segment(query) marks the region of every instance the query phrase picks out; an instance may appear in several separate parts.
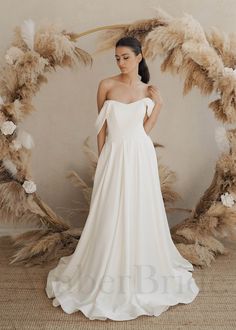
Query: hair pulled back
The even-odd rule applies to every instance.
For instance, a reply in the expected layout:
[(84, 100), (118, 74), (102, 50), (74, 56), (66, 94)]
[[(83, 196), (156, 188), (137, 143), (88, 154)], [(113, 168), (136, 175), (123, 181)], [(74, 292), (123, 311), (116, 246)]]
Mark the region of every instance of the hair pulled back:
[(140, 42), (137, 38), (130, 36), (126, 36), (121, 38), (116, 42), (115, 48), (116, 47), (121, 46), (130, 47), (133, 52), (137, 55), (141, 53), (142, 55), (142, 59), (139, 63), (138, 73), (141, 77), (141, 81), (145, 83), (148, 83), (150, 79), (150, 75), (148, 67), (142, 53), (142, 47)]

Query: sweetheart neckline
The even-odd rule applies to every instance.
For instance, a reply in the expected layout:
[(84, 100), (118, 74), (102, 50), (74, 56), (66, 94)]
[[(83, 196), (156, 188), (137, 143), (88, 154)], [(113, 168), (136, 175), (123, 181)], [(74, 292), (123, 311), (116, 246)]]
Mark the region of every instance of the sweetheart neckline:
[(115, 102), (126, 105), (130, 105), (141, 101), (145, 99), (150, 99), (153, 103), (154, 101), (149, 97), (146, 97), (142, 98), (133, 102), (127, 103), (121, 102), (117, 100), (110, 99), (106, 99), (104, 102), (104, 103), (110, 101)]

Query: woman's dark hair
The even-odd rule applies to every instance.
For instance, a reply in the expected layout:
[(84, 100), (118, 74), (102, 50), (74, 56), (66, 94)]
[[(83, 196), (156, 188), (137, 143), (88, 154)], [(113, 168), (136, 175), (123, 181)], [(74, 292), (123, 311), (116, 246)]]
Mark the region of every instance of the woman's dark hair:
[[(142, 54), (142, 47), (140, 42), (137, 38), (129, 36), (125, 36), (127, 37), (123, 37), (117, 41), (115, 47), (122, 46), (130, 47), (135, 54), (137, 55), (140, 53)], [(144, 58), (143, 55), (142, 55), (142, 59), (139, 63), (139, 66), (138, 73), (141, 77), (141, 81), (145, 83), (148, 83), (150, 79), (150, 75), (148, 67)]]

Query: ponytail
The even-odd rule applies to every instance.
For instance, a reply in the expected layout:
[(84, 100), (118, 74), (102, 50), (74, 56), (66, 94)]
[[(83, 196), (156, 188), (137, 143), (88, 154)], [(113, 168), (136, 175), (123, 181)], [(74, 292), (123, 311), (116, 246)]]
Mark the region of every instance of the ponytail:
[(142, 59), (139, 63), (138, 73), (141, 77), (141, 81), (145, 83), (148, 83), (150, 79), (150, 75), (148, 67), (144, 58), (142, 58)]

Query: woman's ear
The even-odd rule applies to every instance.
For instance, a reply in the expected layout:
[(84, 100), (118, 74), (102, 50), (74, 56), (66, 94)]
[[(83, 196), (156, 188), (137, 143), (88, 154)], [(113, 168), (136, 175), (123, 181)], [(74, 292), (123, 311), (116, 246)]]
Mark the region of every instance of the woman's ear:
[(138, 59), (139, 64), (140, 63), (142, 59), (142, 54), (140, 53), (137, 55)]

